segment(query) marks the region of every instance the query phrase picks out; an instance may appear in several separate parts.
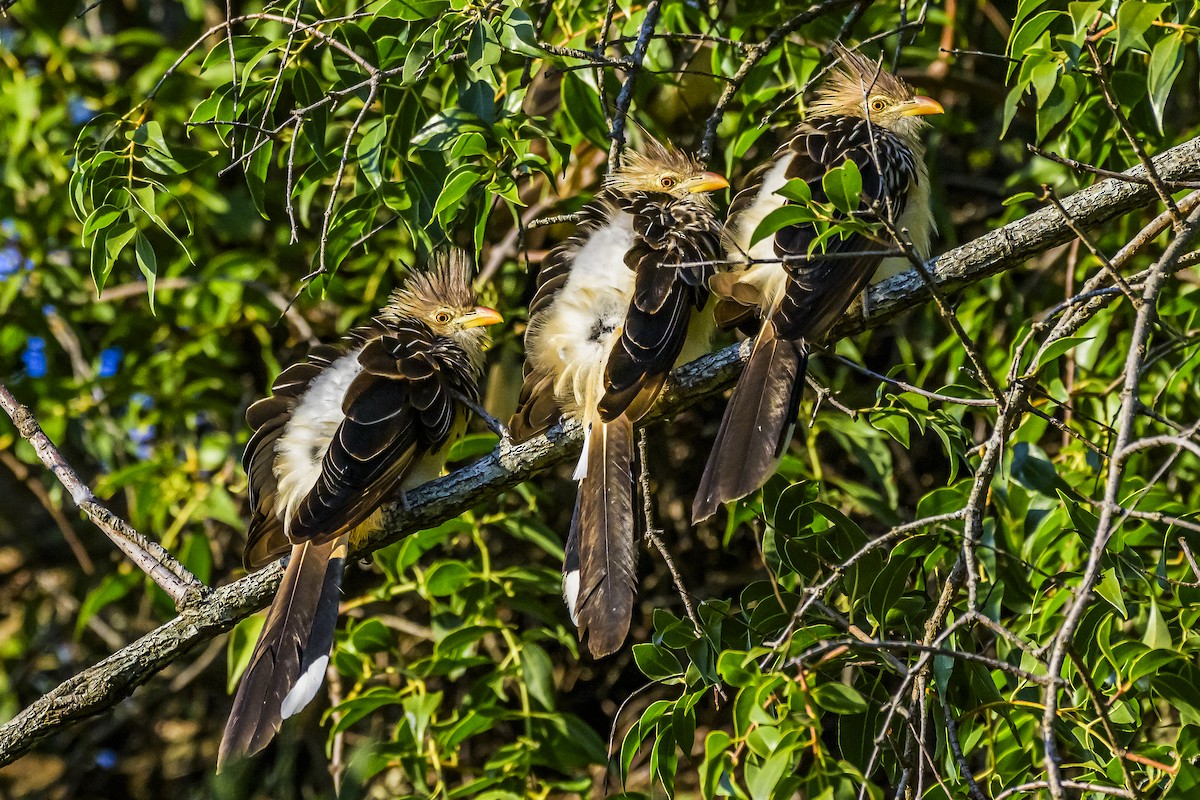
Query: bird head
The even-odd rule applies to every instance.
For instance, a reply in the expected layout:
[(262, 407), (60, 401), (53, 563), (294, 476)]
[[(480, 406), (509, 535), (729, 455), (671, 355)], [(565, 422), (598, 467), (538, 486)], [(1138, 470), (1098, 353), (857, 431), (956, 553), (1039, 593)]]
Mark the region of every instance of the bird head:
[(431, 269), (412, 273), (403, 287), (393, 293), (385, 313), (397, 317), (409, 317), (421, 321), (436, 335), (452, 339), (472, 355), (481, 354), (488, 341), (487, 327), (504, 321), (502, 317), (495, 309), (477, 305), (474, 291), (471, 285), (472, 259), (467, 252), (458, 247), (435, 255)]
[(707, 193), (728, 187), (728, 181), (719, 174), (705, 171), (699, 162), (690, 156), (663, 145), (647, 135), (641, 150), (628, 150), (623, 154), (621, 167), (606, 178), (606, 188), (615, 193), (627, 195), (638, 193), (665, 194), (677, 199), (702, 196)]
[(835, 45), (833, 51), (838, 62), (809, 107), (809, 116), (851, 116), (864, 118), (905, 138), (916, 138), (925, 123), (924, 116), (943, 113), (944, 109), (937, 101), (925, 96), (916, 95), (912, 88), (900, 78), (882, 68), (880, 64), (859, 53), (848, 50), (840, 45)]

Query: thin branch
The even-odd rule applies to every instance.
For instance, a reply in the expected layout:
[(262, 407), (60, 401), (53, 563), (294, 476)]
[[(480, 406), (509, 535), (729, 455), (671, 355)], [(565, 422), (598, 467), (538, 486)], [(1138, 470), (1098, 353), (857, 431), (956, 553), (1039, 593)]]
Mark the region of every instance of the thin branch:
[(19, 434), (30, 442), (42, 463), (51, 471), (69, 493), (75, 503), (113, 542), (119, 549), (170, 596), (178, 608), (200, 600), (208, 590), (165, 549), (141, 535), (123, 520), (97, 501), (91, 490), (65, 460), (41, 428), (31, 411), (18, 402), (6, 386), (0, 384), (0, 406), (12, 420)]
[[(1152, 180), (1144, 176), (1131, 176), (1124, 173), (1106, 169), (1065, 157), (1051, 151), (1042, 149), (1031, 143), (1027, 143), (1026, 147), (1031, 152), (1046, 159), (1082, 172), (1086, 172), (1103, 177), (1139, 183), (1148, 186), (1154, 185)], [(1162, 181), (1162, 185), (1171, 190), (1188, 189), (1200, 189), (1200, 181)]]
[[(1138, 310), (1125, 366), (1117, 437), (1109, 463), (1107, 480), (1101, 513), (1081, 583), (1058, 631), (1054, 637), (1047, 668), (1049, 675), (1056, 677), (1060, 674), (1072, 636), (1090, 602), (1108, 540), (1114, 531), (1114, 520), (1120, 511), (1118, 500), (1124, 469), (1124, 454), (1132, 439), (1138, 399), (1138, 380), (1156, 310), (1156, 302), (1159, 292), (1169, 277), (1174, 263), (1188, 248), (1200, 224), (1200, 207), (1187, 217), (1182, 229), (1152, 270), (1143, 290), (1143, 304)], [(1042, 737), (1045, 748), (1044, 762), (1050, 794), (1057, 800), (1065, 798), (1057, 739), (1054, 728), (1058, 712), (1058, 693), (1056, 688), (1048, 687), (1045, 691)]]
[(647, 453), (646, 428), (638, 431), (639, 481), (642, 498), (645, 527), (645, 537), (655, 548), (663, 559), (697, 637), (703, 637), (703, 627), (695, 609), (691, 595), (687, 590), (680, 573), (670, 552), (663, 542), (660, 535), (662, 531), (654, 524), (654, 514)]
[(642, 65), (647, 48), (661, 12), (661, 0), (648, 0), (645, 9), (645, 14), (631, 58), (631, 64), (624, 82), (617, 98), (610, 134), (611, 141), (608, 164), (608, 172), (613, 172), (617, 167), (619, 155), (625, 143), (625, 130), (627, 118), (632, 99), (637, 77)]
[(821, 4), (811, 7), (773, 30), (767, 39), (749, 49), (746, 58), (727, 84), (706, 123), (705, 130), (698, 156), (702, 163), (707, 162), (712, 158), (717, 129), (728, 107), (752, 71), (772, 50), (778, 46), (797, 29), (839, 7), (853, 3), (860, 6), (867, 5), (861, 0), (827, 0)]
[(1162, 178), (1158, 173), (1141, 143), (1139, 136), (1133, 129), (1116, 98), (1108, 77), (1106, 64), (1100, 57), (1095, 44), (1090, 39), (1085, 43), (1096, 67), (1096, 74), (1102, 90), (1102, 95), (1117, 121), (1122, 132), (1133, 149), (1145, 171), (1144, 178), (1148, 179), (1164, 206), (1171, 212), (1176, 224), (1177, 231), (1181, 229), (1183, 218), (1170, 194), (1162, 182)]

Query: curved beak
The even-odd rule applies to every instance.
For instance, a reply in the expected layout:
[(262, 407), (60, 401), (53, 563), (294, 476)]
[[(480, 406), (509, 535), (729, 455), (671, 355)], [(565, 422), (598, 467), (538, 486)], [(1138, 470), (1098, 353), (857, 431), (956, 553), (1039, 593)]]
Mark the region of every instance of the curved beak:
[(687, 191), (691, 193), (697, 193), (710, 192), (726, 188), (730, 185), (724, 176), (713, 172), (706, 172), (701, 174), (698, 178), (692, 179), (696, 182), (687, 184)]
[(912, 100), (905, 104), (902, 115), (907, 116), (916, 116), (942, 114), (944, 113), (944, 109), (938, 101), (926, 96), (916, 96)]
[(460, 317), (459, 322), (463, 328), (473, 328), (493, 325), (503, 322), (503, 318), (500, 313), (490, 307), (477, 306), (470, 312)]

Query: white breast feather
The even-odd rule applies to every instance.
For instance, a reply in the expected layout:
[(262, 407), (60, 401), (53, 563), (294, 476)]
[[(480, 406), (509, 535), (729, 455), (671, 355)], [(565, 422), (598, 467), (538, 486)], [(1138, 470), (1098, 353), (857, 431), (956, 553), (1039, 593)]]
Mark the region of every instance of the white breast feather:
[[(556, 376), (554, 390), (557, 402), (566, 417), (582, 421), (585, 433), (582, 452), (574, 474), (575, 481), (585, 478), (591, 425), (597, 416), (598, 404), (604, 393), (603, 377), (608, 357), (618, 337), (634, 291), (635, 273), (625, 265), (624, 256), (633, 243), (632, 215), (614, 210), (609, 223), (595, 231), (574, 254), (568, 279), (547, 310), (532, 321), (526, 342), (528, 358)], [(602, 335), (592, 338), (597, 329), (605, 331)]]
[(319, 373), (302, 396), (277, 444), (273, 469), (278, 481), (278, 499), (275, 512), (283, 522), (285, 535), (296, 508), (319, 479), (323, 459), (334, 434), (344, 418), (342, 407), (347, 389), (362, 369), (358, 359), (360, 348), (338, 359)]
[(786, 273), (774, 250), (773, 236), (769, 236), (750, 246), (753, 233), (768, 214), (784, 205), (786, 199), (775, 193), (787, 183), (786, 173), (789, 162), (787, 158), (782, 158), (764, 174), (760, 189), (750, 206), (739, 214), (733, 226), (733, 236), (734, 246), (728, 254), (731, 261), (744, 263), (747, 257), (769, 262), (751, 265), (739, 277), (738, 282), (752, 286), (759, 297), (759, 305), (763, 312), (767, 312), (779, 302), (786, 284)]
[[(567, 416), (589, 423), (603, 393), (603, 375), (608, 356), (618, 336), (634, 290), (635, 274), (624, 263), (624, 255), (633, 243), (632, 216), (618, 211), (610, 223), (595, 231), (575, 254), (568, 279), (549, 308), (532, 323), (527, 341), (528, 357), (557, 376), (554, 387), (557, 400)], [(591, 337), (598, 328), (609, 330), (595, 340)]]

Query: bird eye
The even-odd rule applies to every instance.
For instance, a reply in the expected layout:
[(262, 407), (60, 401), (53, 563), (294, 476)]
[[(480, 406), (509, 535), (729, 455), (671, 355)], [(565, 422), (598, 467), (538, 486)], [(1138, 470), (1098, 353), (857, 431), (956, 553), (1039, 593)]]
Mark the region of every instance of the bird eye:
[(662, 176), (659, 182), (661, 187), (665, 189), (670, 189), (674, 187), (677, 183), (676, 178), (669, 176)]
[(882, 112), (886, 106), (886, 102), (881, 98), (875, 98), (870, 101), (869, 106), (870, 110), (876, 112)]
[(435, 313), (434, 318), (435, 322), (442, 325), (448, 324), (452, 320), (452, 315), (447, 311), (443, 310)]

